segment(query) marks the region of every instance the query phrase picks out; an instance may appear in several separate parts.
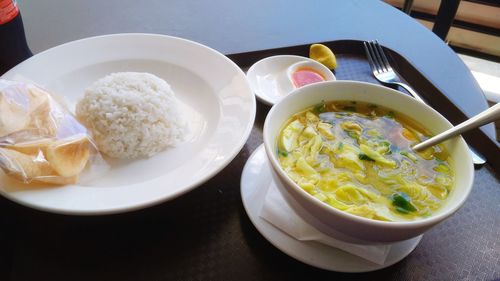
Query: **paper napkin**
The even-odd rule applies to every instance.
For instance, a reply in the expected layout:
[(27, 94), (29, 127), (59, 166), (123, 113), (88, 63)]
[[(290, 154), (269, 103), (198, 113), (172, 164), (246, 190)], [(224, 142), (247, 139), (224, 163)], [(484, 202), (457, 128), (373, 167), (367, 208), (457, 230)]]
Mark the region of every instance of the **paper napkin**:
[(261, 217), (282, 231), (294, 238), (301, 241), (315, 241), (344, 251), (360, 257), (377, 264), (383, 265), (390, 250), (391, 245), (362, 245), (344, 242), (333, 238), (321, 232), (307, 223), (295, 213), (285, 200), (273, 182), (269, 186), (263, 206), (260, 213)]

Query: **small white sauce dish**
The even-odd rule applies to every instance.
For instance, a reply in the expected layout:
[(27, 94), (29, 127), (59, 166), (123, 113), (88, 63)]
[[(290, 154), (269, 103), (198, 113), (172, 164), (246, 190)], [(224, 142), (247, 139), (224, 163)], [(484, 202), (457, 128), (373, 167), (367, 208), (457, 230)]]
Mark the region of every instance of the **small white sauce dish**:
[(249, 68), (247, 72), (247, 79), (252, 90), (258, 99), (265, 104), (272, 106), (289, 93), (296, 89), (291, 79), (291, 74), (301, 68), (309, 68), (321, 74), (325, 79), (325, 81), (335, 80), (335, 77), (330, 70), (320, 63), (306, 57), (291, 55), (278, 55), (265, 58), (258, 61)]
[[(332, 72), (327, 67), (320, 63), (316, 61), (312, 60), (309, 60), (305, 61), (301, 61), (293, 64), (287, 68), (287, 76), (290, 82), (291, 80), (293, 86), (293, 74), (298, 71), (301, 70), (306, 69), (311, 70), (316, 73), (321, 75), (325, 82), (326, 81), (331, 81), (336, 80), (336, 78)], [(294, 87), (294, 89), (296, 88), (298, 87)]]

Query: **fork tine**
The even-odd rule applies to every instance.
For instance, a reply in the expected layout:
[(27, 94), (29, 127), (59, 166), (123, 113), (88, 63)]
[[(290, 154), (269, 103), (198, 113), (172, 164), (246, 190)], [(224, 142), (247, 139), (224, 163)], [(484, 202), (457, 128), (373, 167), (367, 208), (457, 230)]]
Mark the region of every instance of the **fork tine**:
[(372, 49), (377, 62), (379, 64), (379, 68), (382, 70), (379, 72), (384, 72), (388, 71), (388, 70), (384, 64), (383, 60), (382, 59), (378, 49), (378, 48), (375, 46), (379, 44), (375, 41), (370, 41), (369, 44), (370, 45)]
[(384, 65), (387, 70), (389, 70), (391, 68), (390, 63), (389, 63), (386, 55), (381, 46), (378, 42), (377, 40), (373, 41), (375, 42), (374, 46), (378, 49), (382, 59)]
[(368, 61), (372, 70), (373, 71), (377, 70), (378, 72), (376, 65), (374, 64), (374, 60), (371, 54), (371, 50), (370, 52), (369, 47), (367, 43), (368, 42), (363, 42), (365, 51), (368, 58)]
[(380, 73), (382, 72), (382, 68), (380, 67), (380, 63), (378, 62), (373, 48), (370, 42), (366, 42), (365, 46), (366, 46), (368, 53), (367, 53), (369, 57), (371, 60), (371, 65), (373, 65), (372, 70), (375, 72)]

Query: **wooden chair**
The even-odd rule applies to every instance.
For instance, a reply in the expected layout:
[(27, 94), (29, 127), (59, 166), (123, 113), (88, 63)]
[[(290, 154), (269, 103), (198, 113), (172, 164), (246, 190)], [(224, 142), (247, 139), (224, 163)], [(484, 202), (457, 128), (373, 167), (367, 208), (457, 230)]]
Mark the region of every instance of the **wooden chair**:
[[(435, 19), (434, 25), (432, 31), (444, 41), (450, 29), (458, 9), (461, 0), (442, 0)], [(404, 2), (403, 11), (410, 15), (413, 3), (413, 0), (405, 0)]]

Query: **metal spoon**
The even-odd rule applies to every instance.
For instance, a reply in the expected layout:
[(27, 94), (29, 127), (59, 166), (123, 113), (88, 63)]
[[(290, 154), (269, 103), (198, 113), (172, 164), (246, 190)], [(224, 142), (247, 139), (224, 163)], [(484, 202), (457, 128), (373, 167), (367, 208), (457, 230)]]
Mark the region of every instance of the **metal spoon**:
[(450, 138), (458, 135), (462, 133), (481, 126), (494, 121), (500, 120), (500, 102), (484, 111), (452, 128), (445, 131), (429, 139), (412, 147), (415, 151), (419, 151), (424, 150), (429, 147), (433, 146), (446, 140)]

